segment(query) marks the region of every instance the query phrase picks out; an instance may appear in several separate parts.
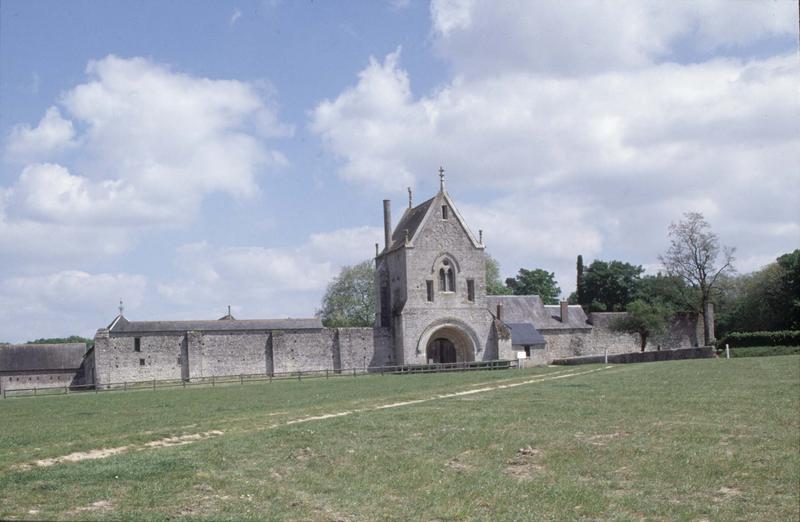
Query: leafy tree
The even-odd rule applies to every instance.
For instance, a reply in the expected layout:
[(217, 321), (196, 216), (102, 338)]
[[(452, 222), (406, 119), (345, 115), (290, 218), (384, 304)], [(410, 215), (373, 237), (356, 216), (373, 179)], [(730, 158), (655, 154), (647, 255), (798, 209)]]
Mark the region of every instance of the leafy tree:
[(375, 323), (374, 266), (370, 259), (353, 266), (345, 266), (328, 286), (322, 301), (322, 309), (317, 311), (317, 316), (321, 318), (324, 325), (330, 327), (356, 327), (371, 326)]
[(619, 261), (613, 261), (607, 262), (595, 259), (583, 272), (581, 279), (578, 303), (591, 311), (624, 311), (628, 303), (634, 299), (641, 276), (644, 271), (642, 267)]
[(512, 291), (514, 295), (539, 295), (545, 304), (558, 304), (558, 300), (561, 292), (554, 277), (554, 273), (539, 269), (529, 270), (521, 268), (516, 278), (506, 278), (506, 286)]
[(795, 249), (793, 252), (782, 255), (777, 259), (777, 263), (781, 270), (781, 290), (775, 297), (775, 303), (780, 310), (785, 310), (781, 328), (787, 328), (800, 329), (800, 249)]
[(653, 336), (664, 332), (674, 312), (672, 308), (662, 302), (658, 302), (649, 303), (641, 299), (637, 299), (627, 304), (627, 313), (611, 322), (611, 328), (614, 330), (640, 334), (640, 341), (641, 351), (644, 352), (648, 339)]
[(577, 275), (576, 282), (575, 301), (574, 303), (570, 301), (570, 304), (578, 304), (583, 303), (584, 299), (582, 287), (584, 271), (584, 267), (582, 255), (577, 255), (576, 269)]
[(669, 275), (681, 278), (694, 292), (686, 294), (686, 303), (702, 315), (704, 326), (704, 344), (708, 345), (713, 341), (710, 337), (711, 318), (706, 313), (707, 307), (712, 299), (712, 294), (722, 274), (733, 271), (734, 248), (720, 247), (718, 237), (710, 230), (710, 226), (701, 213), (691, 212), (684, 214), (684, 220), (671, 224), (669, 231), (670, 247), (659, 258)]
[(487, 253), (486, 256), (486, 291), (488, 295), (504, 295), (511, 294), (511, 290), (503, 284), (500, 275), (500, 269), (499, 264), (492, 256)]
[(714, 297), (714, 301), (718, 311), (717, 315), (718, 329), (720, 337), (735, 331), (742, 332), (784, 330), (800, 327), (800, 289), (797, 282), (800, 281), (800, 249), (778, 257), (776, 261), (755, 272), (736, 276), (723, 274), (720, 278)]
[(79, 343), (83, 343), (87, 345), (87, 347), (94, 347), (94, 340), (75, 335), (61, 338), (43, 338), (37, 339), (33, 341), (29, 341), (25, 344), (56, 344)]
[(681, 278), (660, 274), (654, 275), (648, 275), (641, 277), (637, 283), (635, 292), (633, 297), (635, 301), (637, 299), (650, 303), (660, 302), (667, 305), (677, 312), (685, 312), (690, 310), (685, 306), (684, 297), (690, 291)]

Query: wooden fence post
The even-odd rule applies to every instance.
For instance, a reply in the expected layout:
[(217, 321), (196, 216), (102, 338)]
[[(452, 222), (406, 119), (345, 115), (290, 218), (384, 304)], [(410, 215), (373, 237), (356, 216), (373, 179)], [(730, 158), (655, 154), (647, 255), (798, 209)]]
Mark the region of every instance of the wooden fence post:
[(243, 385), (243, 374), (240, 374), (240, 385)]
[(216, 376), (212, 375), (212, 387), (215, 387), (215, 377)]
[(156, 379), (153, 379), (153, 390), (157, 389), (156, 388)]

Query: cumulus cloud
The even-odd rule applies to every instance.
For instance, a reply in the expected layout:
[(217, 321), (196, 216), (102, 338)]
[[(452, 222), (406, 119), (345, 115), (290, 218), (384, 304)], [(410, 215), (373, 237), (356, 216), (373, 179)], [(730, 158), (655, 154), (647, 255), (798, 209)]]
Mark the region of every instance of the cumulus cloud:
[[(677, 41), (691, 33), (698, 48), (723, 49), (755, 43), (796, 30), (783, 15), (786, 5), (745, 4), (742, 12), (715, 2), (696, 4), (634, 2), (622, 9), (618, 3), (492, 3), (475, 0), (433, 2), (431, 12), (436, 42), (453, 68), (453, 77), (430, 92), (415, 96), (409, 75), (401, 66), (399, 49), (382, 60), (371, 59), (354, 84), (332, 99), (321, 102), (312, 114), (311, 126), (328, 150), (341, 160), (339, 177), (355, 183), (398, 192), (444, 162), (454, 194), (479, 200), (469, 211), (496, 242), (504, 266), (541, 266), (566, 274), (576, 255), (622, 258), (637, 263), (653, 262), (663, 245), (668, 223), (690, 210), (702, 211), (712, 220), (723, 241), (751, 250), (753, 256), (770, 256), (797, 244), (800, 192), (797, 188), (796, 150), (800, 149), (800, 104), (795, 93), (800, 73), (795, 53), (762, 58), (721, 57), (687, 64), (674, 61)], [(725, 30), (715, 16), (742, 31)]]
[(75, 136), (76, 134), (72, 122), (63, 118), (57, 107), (51, 105), (37, 126), (33, 128), (26, 124), (21, 124), (14, 127), (7, 141), (6, 150), (6, 158), (17, 161), (27, 161), (34, 158), (45, 158), (69, 148), (76, 146)]
[(147, 280), (144, 276), (133, 274), (94, 274), (73, 270), (67, 270), (42, 275), (9, 277), (0, 281), (0, 330), (4, 341), (24, 342), (36, 337), (50, 337), (76, 334), (91, 337), (102, 324), (97, 323), (97, 317), (108, 317), (115, 303), (124, 296), (126, 306), (136, 309), (141, 305), (147, 286)]
[(528, 2), (523, 0), (513, 0), (499, 3), (488, 0), (434, 0), (430, 7), (434, 41), (440, 53), (449, 60), (458, 74), (480, 77), (514, 71), (538, 72), (553, 75), (568, 75), (643, 67), (662, 60), (674, 61), (679, 44), (705, 52), (735, 48), (777, 37), (793, 37), (796, 26), (796, 10), (791, 2), (740, 2), (733, 8), (725, 0), (710, 0), (699, 2), (644, 2), (639, 0), (613, 1)]
[(312, 235), (299, 246), (278, 248), (217, 246), (204, 242), (183, 245), (176, 250), (174, 258), (180, 274), (176, 280), (160, 282), (156, 287), (160, 296), (176, 306), (183, 316), (204, 317), (230, 304), (245, 317), (260, 317), (311, 316), (320, 304), (319, 300), (327, 285), (344, 265), (351, 265), (369, 258), (382, 235), (382, 229), (375, 227), (357, 227)]
[[(183, 224), (193, 220), (204, 197), (214, 193), (225, 193), (235, 197), (250, 197), (258, 192), (258, 177), (265, 171), (288, 164), (282, 153), (267, 146), (268, 140), (293, 135), (292, 126), (281, 123), (267, 87), (231, 80), (215, 80), (190, 76), (143, 58), (126, 59), (110, 56), (87, 65), (88, 80), (63, 94), (59, 103), (70, 119), (65, 119), (57, 107), (51, 107), (37, 127), (15, 126), (6, 146), (8, 157), (27, 160), (16, 183), (4, 190), (4, 208), (0, 241), (31, 223), (104, 228), (114, 224), (120, 228)], [(71, 148), (71, 155), (57, 154)]]

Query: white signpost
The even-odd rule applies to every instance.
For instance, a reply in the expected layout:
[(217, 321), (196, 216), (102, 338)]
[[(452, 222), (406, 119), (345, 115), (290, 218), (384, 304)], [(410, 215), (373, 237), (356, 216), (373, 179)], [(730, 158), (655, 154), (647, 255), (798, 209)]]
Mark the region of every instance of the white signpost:
[(524, 362), (524, 361), (527, 357), (525, 351), (518, 351), (517, 354), (518, 364), (518, 368), (523, 368)]

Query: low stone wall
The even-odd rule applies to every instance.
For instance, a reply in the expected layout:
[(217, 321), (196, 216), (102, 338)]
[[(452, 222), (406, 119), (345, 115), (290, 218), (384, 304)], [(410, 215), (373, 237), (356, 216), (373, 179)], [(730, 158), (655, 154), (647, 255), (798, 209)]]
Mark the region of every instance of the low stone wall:
[[(613, 364), (620, 364), (663, 361), (704, 358), (711, 358), (715, 356), (715, 351), (714, 347), (701, 347), (699, 348), (690, 348), (670, 350), (638, 352), (608, 355), (608, 363)], [(553, 360), (551, 364), (560, 365), (572, 365), (604, 363), (605, 359), (604, 355), (587, 356)]]
[[(23, 389), (44, 388), (58, 387), (62, 388), (76, 385), (76, 372), (74, 371), (51, 372), (31, 373), (0, 376), (0, 391), (7, 391)], [(83, 381), (78, 384), (82, 385)]]
[(115, 383), (206, 378), (217, 376), (267, 374), (377, 367), (395, 365), (389, 328), (322, 328), (317, 329), (234, 332), (204, 332), (194, 331), (163, 334), (118, 335), (110, 336), (106, 330), (100, 330), (95, 338), (96, 345), (93, 368), (99, 385)]

